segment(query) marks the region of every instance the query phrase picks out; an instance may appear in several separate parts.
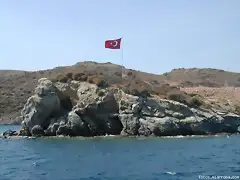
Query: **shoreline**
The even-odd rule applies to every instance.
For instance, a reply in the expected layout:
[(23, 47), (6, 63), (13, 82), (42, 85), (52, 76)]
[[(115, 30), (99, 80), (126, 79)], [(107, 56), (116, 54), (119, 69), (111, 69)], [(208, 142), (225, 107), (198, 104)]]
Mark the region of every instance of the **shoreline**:
[(96, 136), (89, 137), (77, 136), (73, 137), (67, 136), (44, 136), (40, 137), (26, 136), (9, 136), (5, 137), (1, 135), (0, 134), (0, 139), (10, 139), (14, 140), (23, 139), (60, 139), (58, 140), (65, 139), (71, 139), (71, 140), (75, 139), (82, 140), (101, 139), (124, 139), (124, 138), (140, 140), (141, 139), (153, 139), (151, 138), (158, 139), (179, 139), (198, 138), (207, 138), (216, 137), (220, 137), (227, 136), (225, 137), (235, 136), (239, 136), (240, 134), (238, 133), (231, 134), (229, 133), (217, 133), (219, 134), (209, 135), (188, 135), (182, 136), (184, 135), (172, 136), (128, 136), (114, 135)]

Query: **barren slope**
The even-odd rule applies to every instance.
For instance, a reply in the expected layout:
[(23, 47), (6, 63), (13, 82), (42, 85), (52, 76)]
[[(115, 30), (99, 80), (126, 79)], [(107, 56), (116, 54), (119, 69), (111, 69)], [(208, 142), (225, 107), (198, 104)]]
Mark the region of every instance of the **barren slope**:
[[(5, 70), (0, 70), (0, 123), (8, 123), (13, 120), (19, 115), (22, 108), (28, 97), (33, 94), (33, 91), (37, 84), (38, 78), (47, 77), (54, 79), (64, 79), (67, 73), (72, 73), (72, 75), (80, 75), (84, 75), (85, 80), (94, 82), (99, 78), (104, 80), (108, 85), (113, 86), (122, 87), (130, 93), (145, 93), (146, 89), (150, 94), (155, 94), (163, 98), (168, 98), (168, 94), (171, 93), (180, 94), (184, 96), (188, 96), (179, 90), (179, 89), (167, 86), (166, 83), (171, 85), (185, 87), (182, 89), (188, 93), (195, 93), (200, 94), (210, 102), (213, 98), (217, 104), (221, 104), (221, 108), (225, 108), (230, 109), (239, 103), (240, 92), (239, 88), (235, 88), (232, 92), (232, 88), (227, 88), (223, 86), (229, 86), (240, 87), (240, 73), (227, 72), (222, 70), (210, 69), (176, 69), (168, 73), (162, 75), (158, 75), (127, 69), (121, 66), (110, 63), (82, 62), (71, 66), (63, 67), (59, 67), (52, 69), (42, 71), (32, 72)], [(222, 106), (222, 105), (222, 104), (229, 101), (229, 106)], [(195, 87), (189, 89), (186, 87)], [(208, 88), (210, 87), (219, 87), (217, 88)]]

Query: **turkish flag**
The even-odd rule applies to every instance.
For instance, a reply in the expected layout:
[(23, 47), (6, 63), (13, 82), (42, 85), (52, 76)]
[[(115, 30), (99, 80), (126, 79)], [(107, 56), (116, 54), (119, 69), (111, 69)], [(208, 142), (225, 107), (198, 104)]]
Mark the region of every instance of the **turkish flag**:
[(105, 43), (105, 48), (114, 49), (120, 49), (121, 42), (121, 38), (113, 40), (106, 40)]

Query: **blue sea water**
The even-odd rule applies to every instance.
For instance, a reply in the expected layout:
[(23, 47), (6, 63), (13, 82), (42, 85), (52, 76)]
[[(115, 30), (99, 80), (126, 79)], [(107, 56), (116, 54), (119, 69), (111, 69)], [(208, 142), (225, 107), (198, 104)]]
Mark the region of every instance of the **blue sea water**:
[[(237, 178), (240, 174), (240, 136), (235, 135), (228, 138), (226, 136), (218, 137), (190, 138), (120, 138), (116, 137), (94, 138), (82, 139), (84, 138), (58, 139), (0, 139), (0, 180), (97, 180), (178, 180), (191, 180), (203, 178), (209, 178), (209, 176), (230, 176), (226, 179)], [(0, 132), (9, 129), (18, 129), (18, 126), (0, 126)]]

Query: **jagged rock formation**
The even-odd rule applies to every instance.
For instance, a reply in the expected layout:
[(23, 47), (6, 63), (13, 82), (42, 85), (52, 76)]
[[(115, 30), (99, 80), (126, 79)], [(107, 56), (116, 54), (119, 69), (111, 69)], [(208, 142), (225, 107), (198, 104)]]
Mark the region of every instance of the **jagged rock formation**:
[(68, 83), (56, 83), (56, 84), (45, 78), (41, 78), (35, 90), (35, 94), (29, 98), (22, 111), (22, 128), (21, 135), (34, 136), (53, 136), (58, 135), (81, 136), (96, 136), (110, 134), (116, 135), (120, 134), (130, 136), (134, 135), (152, 136), (150, 135), (159, 136), (184, 135), (225, 133), (236, 133), (240, 124), (240, 116), (233, 114), (219, 114), (208, 110), (191, 108), (179, 102), (152, 97), (145, 98), (131, 95), (124, 93), (121, 89), (105, 88), (100, 88), (94, 84), (84, 82), (72, 81)]

